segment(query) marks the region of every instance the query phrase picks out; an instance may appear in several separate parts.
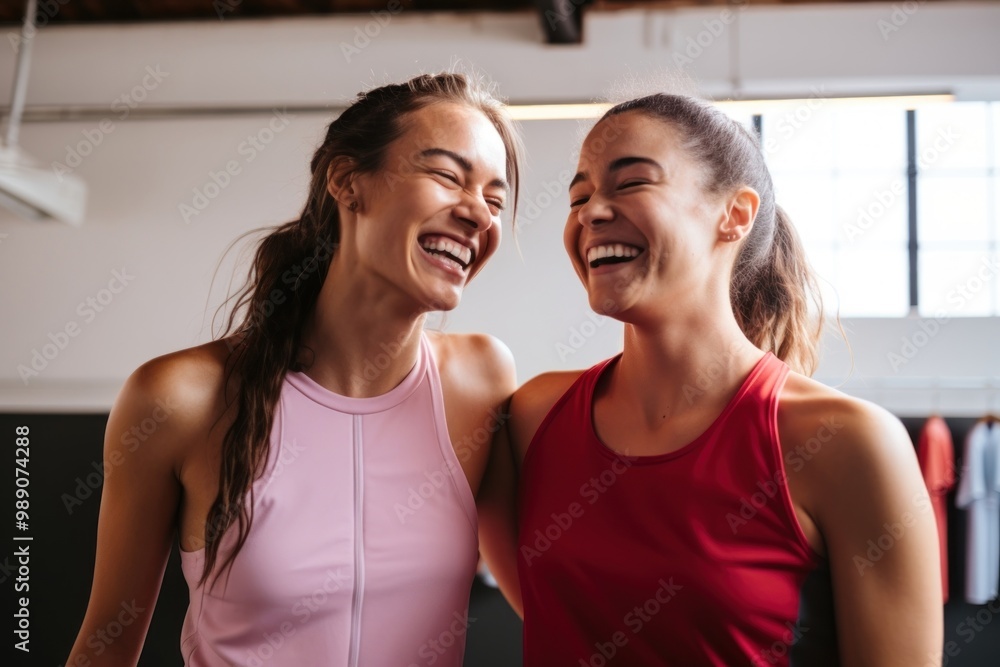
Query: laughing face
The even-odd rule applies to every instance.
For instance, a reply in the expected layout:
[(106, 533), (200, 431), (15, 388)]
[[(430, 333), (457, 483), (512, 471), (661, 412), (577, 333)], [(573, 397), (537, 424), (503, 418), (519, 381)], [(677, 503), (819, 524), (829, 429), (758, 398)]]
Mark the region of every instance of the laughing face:
[(450, 310), (458, 305), (464, 287), (498, 249), (501, 237), (500, 216), (508, 198), (505, 145), (496, 129), (482, 112), (457, 103), (435, 103), (406, 115), (403, 135), (389, 146), (382, 169), (373, 174), (359, 174), (353, 179), (359, 202), (353, 234), (345, 234), (343, 242), (356, 245), (355, 259), (365, 269), (406, 293), (422, 310)]
[(592, 129), (582, 147), (578, 170), (570, 186), (570, 211), (564, 233), (564, 244), (576, 271), (587, 290), (593, 311), (627, 320), (651, 309), (662, 311), (668, 305), (704, 292), (706, 284), (718, 281), (717, 273), (729, 271), (725, 259), (717, 250), (719, 221), (725, 218), (723, 201), (704, 192), (704, 169), (682, 147), (680, 135), (673, 125), (634, 111), (606, 118)]

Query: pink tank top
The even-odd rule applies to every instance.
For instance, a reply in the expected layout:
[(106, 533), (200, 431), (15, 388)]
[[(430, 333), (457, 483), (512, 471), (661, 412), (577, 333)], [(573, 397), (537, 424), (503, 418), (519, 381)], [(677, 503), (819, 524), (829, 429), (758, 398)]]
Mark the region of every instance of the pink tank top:
[[(285, 376), (271, 434), (269, 459), (263, 475), (254, 482), (254, 519), (247, 541), (231, 567), (210, 590), (198, 585), (205, 551), (181, 552), (182, 570), (189, 587), (190, 599), (180, 642), (185, 665), (192, 667), (294, 665), (414, 667), (418, 666), (459, 667), (463, 662), (470, 590), (477, 563), (478, 527), (474, 499), (448, 435), (439, 375), (428, 337), (422, 332), (418, 362), (397, 387), (375, 398), (353, 398), (333, 393), (303, 373), (290, 370)], [(235, 525), (223, 536), (219, 555), (227, 553), (236, 540)], [(373, 373), (388, 360), (375, 357)]]

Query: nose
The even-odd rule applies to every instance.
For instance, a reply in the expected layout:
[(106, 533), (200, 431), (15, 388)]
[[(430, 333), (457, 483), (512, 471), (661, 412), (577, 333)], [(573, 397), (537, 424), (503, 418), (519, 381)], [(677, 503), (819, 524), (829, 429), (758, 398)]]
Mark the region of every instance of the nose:
[(493, 217), (488, 204), (479, 196), (473, 193), (466, 193), (461, 202), (454, 210), (454, 215), (477, 231), (481, 231), (489, 228), (493, 222)]
[(593, 227), (602, 223), (611, 222), (614, 218), (614, 212), (608, 201), (595, 192), (588, 200), (577, 209), (577, 218), (580, 224), (586, 226)]

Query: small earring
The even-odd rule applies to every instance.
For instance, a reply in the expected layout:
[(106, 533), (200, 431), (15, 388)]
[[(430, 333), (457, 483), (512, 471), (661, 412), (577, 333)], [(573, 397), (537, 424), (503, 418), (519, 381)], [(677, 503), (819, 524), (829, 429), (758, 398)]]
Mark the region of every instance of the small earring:
[(350, 203), (348, 208), (353, 212), (357, 211), (358, 206), (358, 202), (359, 201), (355, 200)]

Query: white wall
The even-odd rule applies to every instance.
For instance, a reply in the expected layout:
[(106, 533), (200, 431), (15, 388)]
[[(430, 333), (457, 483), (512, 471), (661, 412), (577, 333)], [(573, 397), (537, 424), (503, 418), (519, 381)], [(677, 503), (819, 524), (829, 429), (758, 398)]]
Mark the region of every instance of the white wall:
[[(892, 5), (746, 9), (731, 18), (717, 10), (588, 12), (584, 47), (545, 47), (535, 15), (396, 16), (348, 63), (340, 47), (373, 22), (370, 16), (270, 21), (249, 20), (155, 25), (45, 27), (37, 38), (27, 104), (66, 114), (73, 108), (91, 109), (83, 119), (25, 123), (20, 143), (43, 163), (66, 162), (70, 151), (91, 148), (74, 171), (89, 183), (87, 222), (80, 228), (24, 222), (0, 211), (0, 311), (3, 315), (0, 355), (0, 409), (35, 411), (108, 410), (124, 378), (143, 360), (211, 339), (210, 317), (230, 286), (241, 285), (235, 250), (226, 258), (210, 291), (211, 276), (227, 245), (245, 230), (291, 219), (304, 202), (308, 160), (331, 117), (327, 112), (299, 111), (282, 120), (268, 109), (342, 104), (365, 85), (444, 67), (457, 55), (489, 72), (512, 101), (585, 101), (606, 96), (612, 87), (629, 90), (697, 85), (706, 94), (733, 95), (735, 79), (746, 97), (779, 93), (807, 96), (820, 84), (826, 93), (954, 91), (976, 98), (1000, 99), (1000, 6), (948, 3), (894, 16)], [(508, 226), (500, 252), (468, 289), (462, 306), (448, 317), (447, 330), (486, 330), (505, 340), (516, 354), (521, 381), (543, 370), (587, 366), (618, 351), (621, 325), (594, 318), (562, 248), (561, 233), (567, 206), (564, 183), (586, 125), (574, 120), (525, 123), (524, 131), (530, 155), (523, 194), (519, 257)], [(849, 389), (906, 414), (937, 407), (950, 414), (980, 414), (1000, 392), (960, 388), (988, 377), (1000, 385), (1000, 319), (951, 319), (924, 340), (917, 320), (850, 320), (855, 367)], [(256, 106), (260, 112), (150, 119), (133, 112), (123, 119), (121, 100), (146, 77), (140, 109)], [(843, 343), (828, 335), (819, 377), (836, 384), (849, 375), (850, 359)], [(186, 221), (180, 211), (231, 161), (240, 169), (198, 215)], [(17, 366), (32, 367), (32, 355), (75, 324), (63, 350), (53, 342), (41, 373), (22, 382)], [(928, 376), (952, 378), (937, 391), (866, 390), (853, 384), (923, 383)], [(686, 66), (688, 84), (678, 78), (672, 64), (690, 45), (689, 38), (708, 44)], [(0, 48), (0, 90), (8, 91), (15, 59), (5, 37)], [(920, 343), (913, 358), (894, 368), (889, 354), (903, 352), (903, 338)], [(105, 291), (117, 270), (131, 276), (119, 293)], [(271, 140), (259, 150), (250, 148), (246, 137), (272, 131)], [(103, 296), (111, 299), (96, 313), (79, 304)], [(878, 21), (900, 28), (882, 36)], [(158, 83), (146, 75), (147, 67), (163, 73)], [(561, 194), (549, 199), (546, 188), (559, 188)]]

